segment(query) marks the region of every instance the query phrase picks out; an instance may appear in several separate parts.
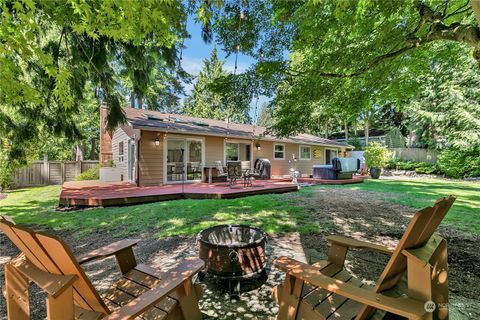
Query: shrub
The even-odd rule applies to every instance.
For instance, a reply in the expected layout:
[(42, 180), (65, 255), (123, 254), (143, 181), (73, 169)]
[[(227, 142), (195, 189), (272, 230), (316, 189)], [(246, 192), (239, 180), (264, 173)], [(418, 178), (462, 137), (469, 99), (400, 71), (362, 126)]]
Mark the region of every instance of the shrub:
[(477, 147), (467, 151), (465, 150), (451, 149), (443, 151), (438, 157), (438, 164), (441, 170), (448, 176), (454, 178), (480, 177), (480, 147)]
[(98, 180), (99, 178), (99, 166), (95, 166), (97, 167), (91, 168), (89, 169), (76, 176), (75, 179), (76, 181), (89, 180)]
[(437, 164), (433, 164), (424, 162), (417, 162), (409, 160), (401, 160), (394, 158), (388, 161), (386, 168), (390, 169), (394, 169), (405, 170), (414, 171), (418, 173), (431, 174), (437, 174), (442, 173), (440, 169)]
[(12, 161), (9, 160), (5, 155), (5, 154), (0, 153), (0, 192), (3, 190), (12, 188), (14, 186), (13, 179), (15, 168)]
[(14, 186), (13, 179), (13, 171), (11, 167), (10, 166), (6, 166), (0, 165), (0, 192), (3, 190), (12, 188)]
[(365, 149), (364, 155), (367, 166), (371, 168), (373, 167), (380, 168), (384, 168), (387, 163), (390, 157), (390, 153), (387, 148), (381, 145), (377, 142), (371, 142)]

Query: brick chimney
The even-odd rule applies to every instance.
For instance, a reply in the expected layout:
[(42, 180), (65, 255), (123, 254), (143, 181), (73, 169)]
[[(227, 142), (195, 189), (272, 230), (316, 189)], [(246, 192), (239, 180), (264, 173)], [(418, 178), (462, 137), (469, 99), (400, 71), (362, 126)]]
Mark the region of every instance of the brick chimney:
[(109, 108), (105, 105), (101, 105), (100, 108), (100, 153), (99, 158), (100, 166), (107, 166), (109, 162), (113, 159), (112, 146), (112, 132), (106, 129), (107, 123), (107, 117), (109, 113)]

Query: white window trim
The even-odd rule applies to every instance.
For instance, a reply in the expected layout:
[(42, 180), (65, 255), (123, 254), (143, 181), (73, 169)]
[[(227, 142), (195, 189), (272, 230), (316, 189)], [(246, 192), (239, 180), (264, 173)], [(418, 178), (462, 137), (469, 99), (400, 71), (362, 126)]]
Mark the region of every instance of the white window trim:
[(328, 164), (326, 162), (326, 151), (328, 150), (332, 151), (336, 151), (337, 153), (337, 158), (340, 152), (340, 149), (334, 148), (325, 148), (324, 151), (324, 164)]
[[(273, 159), (276, 160), (285, 160), (285, 155), (286, 151), (285, 148), (285, 144), (281, 143), (274, 143), (273, 146)], [(275, 157), (276, 149), (275, 151), (275, 147), (278, 146), (276, 145), (284, 147), (283, 148), (283, 156), (284, 157), (280, 158)], [(280, 152), (279, 150), (278, 152)]]
[[(119, 163), (123, 163), (125, 159), (125, 145), (124, 147), (125, 143), (123, 140), (118, 142), (118, 161)], [(121, 149), (120, 147), (121, 145)]]
[[(307, 161), (311, 160), (312, 156), (312, 149), (310, 145), (299, 145), (299, 160), (303, 160)], [(302, 147), (308, 147), (309, 149), (309, 157), (307, 158), (302, 158), (302, 153), (301, 151)]]
[[(251, 149), (250, 156), (250, 167), (253, 168), (253, 142), (249, 141), (250, 140), (233, 139), (229, 139), (225, 138), (224, 140), (223, 147), (223, 161), (224, 166), (226, 166), (228, 161), (227, 162), (226, 155), (226, 145), (227, 143), (231, 143), (238, 144), (238, 148), (240, 148), (240, 144), (250, 145), (250, 151)], [(240, 150), (238, 150), (238, 153), (240, 157)], [(240, 161), (242, 160), (237, 160)]]
[[(224, 160), (225, 165), (228, 161), (235, 161), (233, 160), (228, 160), (227, 157), (227, 144), (236, 144), (237, 146), (237, 157), (240, 158), (240, 143), (237, 142), (225, 141), (224, 146), (225, 146), (224, 151)], [(240, 161), (240, 159), (235, 160), (238, 161)]]

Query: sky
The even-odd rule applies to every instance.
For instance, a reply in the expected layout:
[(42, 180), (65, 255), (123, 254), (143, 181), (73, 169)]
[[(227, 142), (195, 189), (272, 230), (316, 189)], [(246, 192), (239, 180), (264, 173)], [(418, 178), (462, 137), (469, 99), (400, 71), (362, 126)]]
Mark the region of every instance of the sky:
[[(195, 76), (198, 75), (203, 66), (203, 60), (209, 58), (212, 50), (216, 44), (214, 38), (210, 44), (204, 42), (201, 36), (201, 25), (195, 22), (192, 16), (190, 16), (187, 22), (187, 30), (191, 37), (190, 39), (185, 39), (184, 43), (183, 58), (181, 64), (184, 70)], [(224, 69), (233, 73), (235, 62), (235, 55), (231, 55), (227, 57), (221, 46), (217, 45), (218, 55), (220, 59), (225, 60)], [(247, 69), (255, 62), (255, 59), (239, 53), (237, 64), (237, 73), (241, 73)], [(268, 97), (262, 96), (258, 100), (257, 117), (263, 103), (269, 101)], [(252, 119), (255, 120), (255, 100), (254, 98), (251, 104), (249, 113)], [(188, 95), (193, 88), (194, 80), (192, 84), (185, 84), (185, 90)]]

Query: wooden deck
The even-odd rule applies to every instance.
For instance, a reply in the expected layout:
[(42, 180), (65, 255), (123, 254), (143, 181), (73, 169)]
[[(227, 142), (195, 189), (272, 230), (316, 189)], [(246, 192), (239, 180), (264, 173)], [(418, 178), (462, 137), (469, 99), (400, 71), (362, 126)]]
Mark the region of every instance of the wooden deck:
[[(64, 183), (60, 195), (59, 204), (65, 206), (112, 206), (152, 202), (183, 199), (222, 199), (243, 197), (253, 195), (291, 192), (299, 189), (298, 185), (293, 184), (287, 179), (255, 181), (251, 187), (243, 187), (243, 183), (239, 183), (231, 189), (226, 182), (211, 184), (203, 183), (185, 184), (182, 191), (182, 184), (139, 187), (134, 184), (126, 182), (120, 182), (108, 183), (95, 180), (89, 181), (73, 181)], [(324, 180), (305, 178), (299, 179), (299, 183), (322, 184), (335, 184), (358, 183), (364, 180), (357, 178), (349, 180)]]
[(97, 181), (76, 181), (63, 183), (59, 201), (60, 205), (75, 206), (110, 206), (160, 201), (182, 199), (214, 199), (235, 198), (259, 194), (282, 193), (294, 191), (298, 191), (298, 186), (288, 182), (282, 181), (277, 182), (267, 181), (255, 182), (252, 187), (244, 187), (241, 183), (231, 188), (226, 183), (210, 184), (205, 183), (185, 184), (182, 192), (182, 184), (156, 186), (138, 187), (131, 183), (124, 182), (108, 183)]

